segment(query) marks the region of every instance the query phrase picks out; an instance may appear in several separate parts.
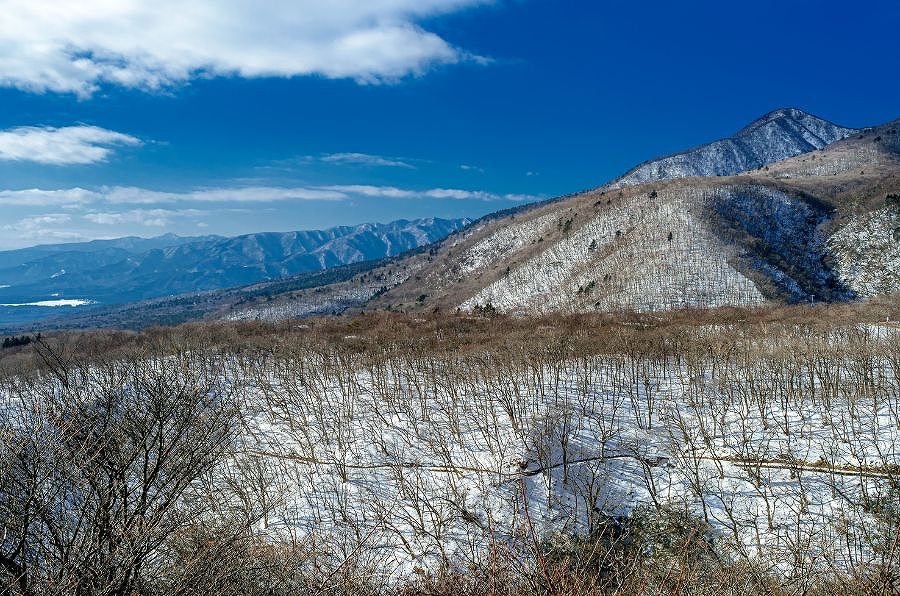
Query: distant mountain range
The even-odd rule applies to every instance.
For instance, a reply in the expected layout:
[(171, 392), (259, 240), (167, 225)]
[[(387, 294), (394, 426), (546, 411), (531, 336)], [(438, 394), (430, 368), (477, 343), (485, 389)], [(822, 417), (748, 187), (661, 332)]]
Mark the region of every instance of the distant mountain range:
[(429, 219), (401, 220), (390, 223), (335, 227), (327, 230), (280, 233), (258, 233), (229, 238), (215, 236), (185, 238), (169, 235), (151, 239), (129, 238), (81, 243), (41, 246), (0, 253), (0, 305), (64, 299), (84, 299), (106, 304), (113, 304), (183, 293), (220, 289), (393, 256), (439, 240), (469, 223), (467, 219)]
[(53, 258), (63, 255), (62, 260), (77, 261), (77, 255), (83, 255), (88, 263), (97, 263), (93, 260), (88, 260), (88, 255), (92, 255), (110, 263), (153, 250), (162, 249), (189, 243), (220, 239), (218, 236), (182, 237), (171, 234), (151, 238), (129, 237), (85, 242), (42, 245), (0, 252), (0, 271), (32, 263), (40, 267), (41, 261), (53, 269)]

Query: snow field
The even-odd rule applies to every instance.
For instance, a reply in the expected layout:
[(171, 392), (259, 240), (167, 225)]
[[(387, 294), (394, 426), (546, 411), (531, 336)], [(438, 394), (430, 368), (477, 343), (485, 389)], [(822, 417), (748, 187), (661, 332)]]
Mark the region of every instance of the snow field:
[(489, 303), (501, 311), (516, 313), (576, 312), (625, 309), (647, 311), (689, 307), (714, 307), (728, 304), (743, 305), (758, 304), (765, 301), (754, 284), (731, 266), (727, 252), (701, 221), (703, 206), (710, 201), (709, 193), (689, 189), (663, 190), (653, 201), (633, 200), (608, 206), (597, 216), (581, 215), (592, 218), (574, 232), (514, 269), (506, 276), (486, 287), (461, 305), (466, 310)]
[[(611, 516), (626, 515), (639, 505), (685, 508), (708, 520), (719, 536), (724, 551), (789, 574), (863, 565), (876, 559), (885, 522), (878, 512), (898, 506), (897, 466), (900, 461), (900, 385), (895, 332), (876, 335), (861, 328), (835, 338), (812, 338), (808, 358), (779, 350), (778, 342), (747, 340), (730, 360), (711, 356), (693, 359), (602, 354), (574, 357), (560, 353), (498, 355), (487, 352), (438, 357), (412, 353), (351, 356), (339, 349), (297, 349), (289, 359), (272, 359), (253, 373), (255, 388), (247, 394), (257, 414), (246, 421), (258, 455), (278, 470), (279, 506), (266, 527), (272, 535), (314, 537), (335, 553), (365, 553), (365, 560), (381, 574), (394, 578), (442, 565), (466, 565), (482, 560), (497, 541), (514, 549), (526, 537), (524, 511), (526, 506), (539, 536), (588, 534)], [(857, 354), (839, 345), (849, 337), (852, 345), (868, 347)]]
[[(611, 519), (628, 515), (639, 507), (686, 510), (710, 523), (719, 553), (780, 574), (788, 580), (879, 563), (893, 539), (900, 500), (900, 329), (883, 324), (826, 329), (799, 326), (737, 327), (717, 325), (678, 331), (648, 343), (641, 331), (625, 329), (597, 344), (589, 331), (544, 342), (428, 351), (408, 337), (367, 344), (357, 334), (326, 340), (311, 335), (262, 350), (225, 351), (197, 349), (147, 362), (157, 377), (173, 379), (171, 386), (202, 387), (236, 398), (241, 409), (240, 449), (213, 476), (237, 484), (221, 492), (256, 499), (269, 510), (258, 529), (274, 541), (298, 541), (337, 567), (348, 561), (392, 582), (422, 571), (484, 563), (498, 545), (516, 557), (528, 557), (529, 518), (539, 539), (591, 535)], [(115, 379), (88, 368), (74, 369), (70, 381), (85, 400), (94, 392), (109, 392)], [(13, 376), (2, 379), (0, 393), (12, 396), (29, 391), (54, 391), (44, 383), (21, 383)]]

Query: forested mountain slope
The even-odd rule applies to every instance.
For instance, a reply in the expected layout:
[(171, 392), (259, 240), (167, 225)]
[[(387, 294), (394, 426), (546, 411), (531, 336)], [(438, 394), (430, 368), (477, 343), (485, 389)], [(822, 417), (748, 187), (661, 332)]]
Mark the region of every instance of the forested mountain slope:
[[(447, 238), (429, 251), (335, 284), (294, 293), (276, 300), (233, 308), (223, 316), (242, 319), (275, 319), (348, 308), (346, 298), (352, 295), (354, 308), (414, 311), (483, 310), (520, 314), (633, 310), (642, 311), (820, 301), (843, 301), (896, 291), (900, 284), (900, 120), (835, 141), (827, 146), (732, 176), (676, 177), (616, 188), (610, 185), (517, 211), (485, 218)], [(781, 121), (771, 114), (745, 129), (758, 131)], [(817, 139), (830, 139), (844, 135), (825, 123)]]

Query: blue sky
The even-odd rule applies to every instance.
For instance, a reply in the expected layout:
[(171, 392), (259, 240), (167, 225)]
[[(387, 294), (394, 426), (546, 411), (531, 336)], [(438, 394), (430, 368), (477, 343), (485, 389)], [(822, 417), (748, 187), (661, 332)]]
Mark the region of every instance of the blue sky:
[(628, 2), (592, 0), (271, 0), (265, 4), (246, 0), (80, 0), (0, 0), (0, 201), (0, 249), (52, 242), (123, 236), (226, 234), (301, 229), (426, 216), (473, 217), (528, 201), (597, 186), (646, 159), (729, 135), (770, 109), (793, 105), (846, 126), (872, 125), (900, 117), (900, 49), (895, 38), (900, 12), (897, 1)]

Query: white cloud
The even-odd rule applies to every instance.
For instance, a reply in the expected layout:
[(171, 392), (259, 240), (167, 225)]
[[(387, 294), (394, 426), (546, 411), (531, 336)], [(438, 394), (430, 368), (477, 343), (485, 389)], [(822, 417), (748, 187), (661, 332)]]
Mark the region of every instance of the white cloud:
[(66, 208), (73, 208), (96, 203), (123, 204), (165, 204), (181, 202), (270, 202), (292, 200), (342, 200), (348, 198), (345, 193), (323, 188), (255, 187), (247, 187), (204, 189), (179, 193), (158, 191), (136, 187), (103, 187), (98, 190), (89, 190), (76, 187), (68, 189), (48, 190), (40, 189), (0, 190), (0, 206), (24, 206), (37, 207), (60, 206)]
[(347, 198), (345, 194), (334, 190), (312, 187), (245, 187), (196, 190), (182, 193), (156, 191), (135, 187), (111, 187), (102, 189), (99, 194), (103, 200), (113, 203), (154, 204), (192, 201), (197, 202), (271, 202), (293, 200), (342, 200)]
[(397, 167), (411, 169), (415, 169), (415, 166), (395, 158), (359, 153), (337, 153), (323, 156), (320, 161), (331, 163), (370, 166), (393, 167)]
[(38, 216), (28, 217), (19, 220), (13, 223), (4, 225), (3, 229), (8, 231), (25, 232), (33, 232), (45, 229), (46, 227), (68, 223), (71, 219), (70, 215), (50, 213)]
[[(493, 193), (486, 191), (438, 188), (419, 190), (386, 186), (360, 185), (286, 188), (265, 186), (207, 189), (184, 192), (164, 192), (134, 187), (110, 187), (93, 190), (78, 188), (52, 190), (34, 189), (0, 191), (0, 250), (51, 242), (66, 242), (117, 236), (129, 233), (141, 233), (149, 228), (182, 230), (207, 227), (212, 220), (224, 213), (247, 213), (265, 211), (291, 213), (290, 208), (276, 203), (295, 201), (363, 201), (386, 202), (392, 200), (532, 201), (543, 197), (527, 195)], [(29, 216), (17, 219), (9, 214), (24, 211)]]
[(106, 161), (115, 146), (133, 146), (142, 144), (140, 140), (129, 135), (93, 126), (80, 125), (60, 128), (44, 127), (19, 127), (0, 131), (0, 160), (13, 161), (26, 161), (56, 165), (89, 164)]
[(7, 248), (50, 242), (66, 242), (83, 240), (84, 236), (80, 233), (69, 228), (71, 217), (67, 214), (49, 213), (47, 214), (28, 217), (0, 226), (3, 233), (0, 237), (0, 246)]
[(54, 190), (34, 189), (12, 190), (0, 190), (0, 206), (15, 206), (44, 207), (51, 206), (72, 207), (99, 200), (103, 197), (96, 192), (76, 187), (76, 188)]
[(538, 200), (542, 197), (520, 194), (501, 194), (484, 191), (476, 191), (457, 189), (448, 189), (440, 188), (420, 190), (403, 189), (387, 186), (349, 185), (338, 185), (325, 188), (340, 192), (371, 197), (397, 198), (409, 199), (422, 198), (488, 201), (511, 201), (522, 202)]
[(261, 3), (255, 0), (153, 0), (0, 0), (0, 84), (34, 92), (70, 92), (87, 98), (103, 83), (153, 90), (203, 76), (280, 77), (319, 75), (331, 78), (349, 78), (368, 83), (394, 80), (412, 74), (422, 74), (434, 65), (455, 63), (469, 59), (485, 63), (417, 24), (422, 19), (492, 1), (478, 0), (271, 0)]
[(84, 219), (99, 225), (111, 225), (136, 224), (151, 227), (164, 227), (168, 225), (176, 218), (194, 218), (204, 216), (209, 212), (193, 209), (176, 210), (162, 209), (136, 209), (122, 212), (92, 212), (84, 215)]
[(42, 207), (55, 206), (72, 209), (98, 203), (113, 204), (154, 205), (189, 202), (230, 203), (255, 203), (306, 200), (342, 201), (355, 197), (406, 199), (426, 198), (439, 199), (524, 202), (542, 199), (535, 195), (491, 193), (487, 191), (437, 188), (421, 190), (405, 189), (389, 186), (355, 185), (335, 185), (310, 187), (247, 187), (204, 189), (178, 193), (158, 191), (135, 187), (104, 187), (96, 191), (77, 188), (54, 190), (33, 189), (0, 191), (0, 206), (23, 206)]

